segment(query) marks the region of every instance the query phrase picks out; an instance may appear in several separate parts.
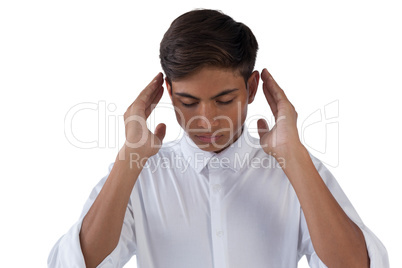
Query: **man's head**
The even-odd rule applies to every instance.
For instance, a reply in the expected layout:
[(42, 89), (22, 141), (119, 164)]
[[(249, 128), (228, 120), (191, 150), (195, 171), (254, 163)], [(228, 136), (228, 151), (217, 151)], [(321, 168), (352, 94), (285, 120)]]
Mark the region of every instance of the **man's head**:
[(236, 22), (230, 17), (216, 10), (207, 10), (195, 10), (185, 13), (174, 20), (162, 39), (160, 46), (160, 56), (161, 64), (167, 78), (168, 82), (176, 81), (186, 77), (194, 73), (201, 68), (210, 66), (226, 69), (231, 69), (239, 72), (246, 82), (252, 73), (255, 63), (258, 46), (257, 40), (249, 28), (242, 23)]
[(258, 72), (253, 72), (258, 46), (256, 39), (250, 29), (245, 25), (218, 11), (212, 10), (194, 10), (180, 16), (173, 22), (161, 41), (160, 48), (160, 56), (161, 64), (166, 76), (166, 85), (176, 111), (178, 122), (200, 148), (209, 151), (220, 151), (232, 143), (241, 134), (241, 130), (247, 114), (247, 105), (253, 101), (258, 86), (259, 76)]

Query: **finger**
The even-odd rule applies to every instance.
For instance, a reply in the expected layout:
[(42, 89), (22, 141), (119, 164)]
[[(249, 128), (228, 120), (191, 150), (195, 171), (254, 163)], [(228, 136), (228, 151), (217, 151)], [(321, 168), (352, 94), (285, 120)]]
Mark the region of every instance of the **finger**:
[(147, 119), (148, 117), (155, 108), (160, 100), (164, 91), (162, 86), (154, 97), (151, 103), (147, 106), (145, 110), (145, 115)]
[(160, 97), (159, 94), (163, 94), (163, 87), (164, 86), (160, 85), (153, 91), (152, 91), (148, 97), (147, 102), (146, 100), (145, 107), (147, 108), (153, 104), (158, 97)]
[(137, 111), (135, 113), (141, 114), (145, 114), (145, 111), (149, 105), (150, 105), (157, 94), (158, 92), (158, 88), (160, 91), (163, 83), (163, 75), (162, 73), (158, 73), (158, 74), (140, 93), (127, 109), (128, 111), (132, 109), (132, 112)]
[(137, 98), (138, 99), (144, 102), (145, 106), (147, 107), (152, 101), (154, 97), (154, 96), (161, 87), (163, 83), (163, 75), (162, 73), (158, 73), (158, 75), (142, 90)]
[(163, 123), (161, 123), (157, 125), (154, 132), (154, 135), (162, 142), (165, 136), (166, 132), (166, 125)]
[(266, 68), (264, 68), (261, 73), (261, 78), (263, 81), (264, 82), (268, 81), (268, 80), (270, 76), (272, 77), (271, 75)]
[(268, 124), (265, 119), (260, 118), (257, 122), (258, 133), (260, 137), (261, 140), (262, 138), (265, 134), (269, 132), (269, 128)]
[(287, 97), (284, 92), (279, 86), (268, 71), (268, 70), (264, 68), (261, 75), (263, 81), (266, 86), (266, 90), (268, 90), (273, 98), (274, 98), (275, 102), (278, 103), (281, 101), (288, 101)]
[(275, 118), (277, 117), (278, 111), (277, 104), (274, 99), (270, 92), (269, 91), (266, 87), (266, 85), (263, 85), (263, 91), (265, 96), (267, 100), (271, 110)]

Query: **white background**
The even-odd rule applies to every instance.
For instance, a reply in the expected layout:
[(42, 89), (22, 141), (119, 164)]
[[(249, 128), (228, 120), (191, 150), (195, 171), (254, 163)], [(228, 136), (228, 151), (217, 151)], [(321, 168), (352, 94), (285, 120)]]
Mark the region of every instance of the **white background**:
[[(0, 5), (0, 61), (1, 171), (0, 194), (1, 217), (0, 240), (2, 251), (2, 267), (45, 267), (48, 254), (52, 246), (78, 218), (82, 207), (92, 188), (106, 173), (108, 164), (114, 161), (118, 148), (118, 140), (125, 137), (121, 116), (140, 91), (161, 69), (159, 63), (159, 42), (173, 19), (185, 12), (200, 7), (218, 9), (249, 26), (257, 37), (260, 47), (256, 67), (257, 71), (267, 67), (299, 112), (299, 129), (305, 129), (303, 141), (312, 153), (324, 161), (335, 176), (366, 224), (380, 239), (388, 250), (392, 267), (402, 267), (400, 257), (402, 236), (400, 154), (401, 147), (400, 107), (402, 62), (401, 11), (398, 1), (263, 1), (219, 1), (165, 1), (158, 3), (151, 1), (42, 1), (2, 1)], [(76, 113), (71, 128), (76, 138), (82, 141), (98, 141), (98, 148), (86, 149), (78, 148), (65, 135), (65, 119), (71, 108), (80, 103), (92, 103), (99, 110), (88, 110)], [(165, 108), (149, 123), (154, 126), (159, 122), (167, 123), (167, 141), (177, 138), (180, 131), (171, 109)], [(264, 116), (272, 121), (272, 116), (263, 94), (259, 91), (255, 102), (249, 106), (249, 115)], [(333, 118), (327, 121), (323, 112), (322, 122), (303, 124), (321, 112), (328, 103)], [(170, 103), (166, 91), (161, 102)], [(132, 261), (128, 267), (137, 267)], [(300, 267), (306, 263), (302, 259)]]

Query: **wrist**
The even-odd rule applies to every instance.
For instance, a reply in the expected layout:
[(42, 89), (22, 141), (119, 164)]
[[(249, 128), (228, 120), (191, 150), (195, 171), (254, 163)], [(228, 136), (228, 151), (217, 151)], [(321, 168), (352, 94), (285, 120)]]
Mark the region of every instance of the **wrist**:
[(124, 145), (120, 150), (116, 158), (116, 162), (118, 161), (122, 164), (126, 165), (131, 169), (138, 169), (142, 170), (142, 169), (145, 165), (147, 161), (152, 155), (151, 155), (140, 148), (131, 148), (128, 146)]
[(316, 171), (314, 164), (307, 149), (301, 144), (296, 146), (291, 150), (283, 156), (284, 162), (283, 169), (288, 178), (292, 181), (294, 179), (300, 177), (303, 173), (307, 172), (307, 173)]
[(291, 145), (283, 146), (274, 152), (273, 156), (275, 157), (277, 161), (282, 163), (282, 167), (285, 171), (285, 168), (292, 168), (297, 165), (298, 162), (304, 162), (308, 159), (310, 159), (309, 153), (305, 147), (302, 143), (296, 143)]
[(276, 147), (273, 153), (274, 158), (289, 159), (295, 157), (295, 155), (299, 155), (307, 151), (307, 150), (301, 142), (295, 142), (295, 143), (283, 145)]

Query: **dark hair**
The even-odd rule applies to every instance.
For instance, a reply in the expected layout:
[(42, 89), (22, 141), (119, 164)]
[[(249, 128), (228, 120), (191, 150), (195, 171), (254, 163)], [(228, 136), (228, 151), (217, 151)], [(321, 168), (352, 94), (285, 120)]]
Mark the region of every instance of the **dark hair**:
[(172, 81), (176, 81), (194, 73), (203, 67), (210, 66), (231, 69), (240, 73), (244, 78), (246, 83), (254, 68), (258, 47), (257, 41), (251, 30), (244, 24), (235, 21), (230, 17), (217, 10), (200, 9), (188, 12), (175, 19), (165, 34), (160, 44), (160, 56), (161, 64), (170, 85)]

